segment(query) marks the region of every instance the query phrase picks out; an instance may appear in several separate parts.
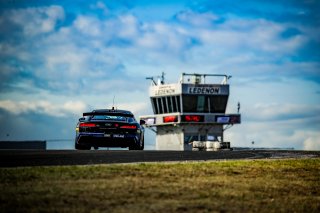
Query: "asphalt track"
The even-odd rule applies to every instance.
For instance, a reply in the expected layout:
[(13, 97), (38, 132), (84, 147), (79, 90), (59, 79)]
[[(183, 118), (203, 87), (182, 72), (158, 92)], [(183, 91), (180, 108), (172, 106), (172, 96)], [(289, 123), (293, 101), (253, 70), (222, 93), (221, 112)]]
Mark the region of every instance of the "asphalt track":
[(0, 150), (0, 167), (13, 167), (36, 166), (47, 166), (70, 165), (87, 165), (102, 164), (125, 163), (148, 162), (185, 162), (200, 161), (221, 160), (244, 159), (258, 159), (281, 158), (320, 158), (320, 151), (312, 151), (272, 150), (253, 150), (231, 151), (219, 151), (215, 152), (195, 151), (120, 151), (98, 150), (79, 151), (75, 150), (48, 150), (44, 151), (20, 150)]

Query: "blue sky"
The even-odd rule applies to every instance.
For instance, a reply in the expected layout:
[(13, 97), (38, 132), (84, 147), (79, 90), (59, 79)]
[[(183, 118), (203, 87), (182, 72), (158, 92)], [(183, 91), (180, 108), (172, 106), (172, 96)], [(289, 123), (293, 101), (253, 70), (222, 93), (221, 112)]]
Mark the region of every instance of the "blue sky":
[[(225, 138), (231, 141), (233, 146), (251, 146), (251, 141), (255, 141), (255, 146), (272, 147), (292, 147), (296, 149), (320, 150), (320, 2), (311, 0), (247, 1), (216, 0), (198, 1), (149, 1), (143, 0), (131, 1), (127, 0), (113, 1), (42, 1), (38, 0), (24, 1), (0, 1), (0, 122), (0, 140), (32, 140), (72, 139), (74, 135), (74, 127), (82, 112), (96, 108), (112, 107), (113, 96), (118, 108), (128, 109), (134, 112), (137, 118), (141, 115), (152, 114), (148, 91), (149, 82), (144, 77), (159, 75), (164, 70), (167, 82), (177, 82), (181, 72), (231, 74), (231, 92), (227, 112), (232, 113), (236, 112), (236, 102), (241, 101), (242, 124), (229, 129), (225, 134)], [(48, 148), (73, 148), (73, 142), (49, 142)], [(155, 135), (147, 130), (146, 137), (146, 148), (154, 149)]]

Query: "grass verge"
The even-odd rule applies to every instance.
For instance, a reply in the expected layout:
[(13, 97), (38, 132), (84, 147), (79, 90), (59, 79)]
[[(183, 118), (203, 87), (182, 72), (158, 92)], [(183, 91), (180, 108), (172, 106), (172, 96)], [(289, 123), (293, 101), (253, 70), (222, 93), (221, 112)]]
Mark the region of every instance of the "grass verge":
[(83, 166), (33, 167), (19, 168), (0, 168), (0, 212), (108, 212), (229, 212), (320, 212), (320, 158), (314, 159), (266, 160), (242, 161), (228, 161), (189, 163), (152, 163), (109, 165)]

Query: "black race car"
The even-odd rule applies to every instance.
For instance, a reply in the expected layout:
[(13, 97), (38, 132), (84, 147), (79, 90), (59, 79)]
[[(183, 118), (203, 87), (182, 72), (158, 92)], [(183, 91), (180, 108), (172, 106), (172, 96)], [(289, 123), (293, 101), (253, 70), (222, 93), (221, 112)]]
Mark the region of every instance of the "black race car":
[(99, 147), (119, 147), (124, 148), (128, 147), (130, 151), (131, 150), (144, 150), (144, 129), (135, 119), (133, 114), (129, 111), (124, 110), (106, 109), (100, 109), (95, 111), (83, 113), (83, 117), (79, 119), (79, 121), (76, 127), (75, 149), (84, 150), (89, 150), (93, 146), (96, 150)]

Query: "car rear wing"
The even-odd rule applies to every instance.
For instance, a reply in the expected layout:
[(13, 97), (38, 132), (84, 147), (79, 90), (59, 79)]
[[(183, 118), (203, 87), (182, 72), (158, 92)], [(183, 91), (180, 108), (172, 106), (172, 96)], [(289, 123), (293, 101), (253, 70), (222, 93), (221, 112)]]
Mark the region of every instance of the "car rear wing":
[(83, 113), (83, 116), (87, 116), (102, 115), (118, 116), (129, 117), (134, 117), (133, 114), (129, 113), (124, 113), (118, 112), (114, 111), (116, 112), (108, 111), (110, 112), (87, 112)]

